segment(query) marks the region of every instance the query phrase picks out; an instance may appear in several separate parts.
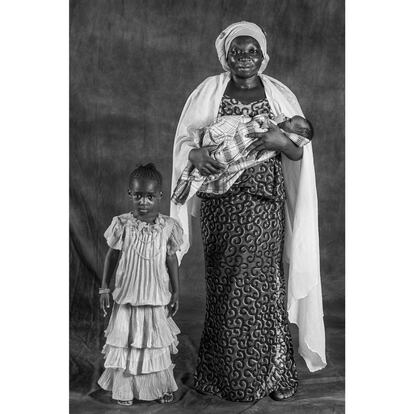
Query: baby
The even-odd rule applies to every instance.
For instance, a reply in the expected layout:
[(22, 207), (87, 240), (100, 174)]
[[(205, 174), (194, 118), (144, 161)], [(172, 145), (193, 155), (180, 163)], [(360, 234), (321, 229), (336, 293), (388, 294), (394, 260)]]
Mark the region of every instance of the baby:
[(313, 136), (313, 128), (309, 121), (298, 115), (289, 118), (282, 114), (278, 115), (275, 119), (270, 119), (267, 114), (261, 114), (252, 118), (245, 116), (223, 116), (209, 126), (195, 131), (195, 143), (201, 147), (210, 146), (214, 147), (210, 154), (212, 158), (226, 166), (220, 173), (208, 176), (202, 176), (198, 170), (191, 166), (185, 168), (178, 181), (171, 198), (174, 203), (183, 204), (198, 191), (216, 194), (224, 194), (238, 178), (244, 170), (267, 160), (275, 155), (275, 151), (264, 151), (253, 153), (248, 151), (249, 145), (254, 142), (255, 138), (251, 138), (247, 135), (254, 132), (266, 132), (271, 122), (278, 125), (297, 146), (301, 147), (309, 143)]
[(313, 136), (313, 128), (311, 123), (306, 119), (298, 115), (296, 115), (290, 118), (286, 117), (282, 114), (277, 117), (275, 121), (270, 122), (276, 122), (279, 128), (288, 134), (286, 134), (297, 146), (301, 147), (307, 144), (312, 140)]

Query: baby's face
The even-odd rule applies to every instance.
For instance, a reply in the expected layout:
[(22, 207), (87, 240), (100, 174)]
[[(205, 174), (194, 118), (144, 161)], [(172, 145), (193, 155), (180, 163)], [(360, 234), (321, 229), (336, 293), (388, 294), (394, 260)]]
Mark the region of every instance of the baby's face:
[(289, 118), (285, 121), (280, 124), (280, 127), (287, 132), (294, 133), (303, 136), (307, 136), (309, 132), (309, 125), (307, 121), (303, 117), (295, 115), (291, 118)]

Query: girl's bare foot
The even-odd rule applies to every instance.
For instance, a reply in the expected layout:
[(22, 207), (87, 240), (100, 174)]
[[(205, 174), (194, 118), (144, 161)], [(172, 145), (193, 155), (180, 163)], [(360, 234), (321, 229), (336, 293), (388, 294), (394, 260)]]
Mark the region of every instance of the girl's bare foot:
[(117, 403), (122, 406), (131, 406), (133, 403), (133, 401), (131, 400), (117, 400)]
[(279, 401), (284, 400), (291, 397), (295, 394), (296, 390), (292, 389), (282, 390), (283, 389), (280, 389), (273, 391), (268, 395), (274, 400)]
[(163, 395), (164, 396), (160, 398), (156, 401), (161, 404), (168, 403), (172, 403), (174, 398), (173, 393), (167, 393)]

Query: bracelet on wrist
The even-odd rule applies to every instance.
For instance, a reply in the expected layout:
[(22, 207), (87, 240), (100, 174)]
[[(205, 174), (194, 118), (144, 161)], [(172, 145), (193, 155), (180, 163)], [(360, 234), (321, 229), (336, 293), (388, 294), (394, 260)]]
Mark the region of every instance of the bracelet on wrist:
[(99, 288), (99, 294), (106, 294), (111, 292), (112, 291), (108, 288)]

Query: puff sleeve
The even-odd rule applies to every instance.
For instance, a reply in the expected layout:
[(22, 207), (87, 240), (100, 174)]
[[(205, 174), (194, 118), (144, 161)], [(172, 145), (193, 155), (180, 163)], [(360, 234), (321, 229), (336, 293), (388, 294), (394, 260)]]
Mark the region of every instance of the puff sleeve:
[(179, 223), (174, 219), (171, 218), (172, 226), (171, 232), (168, 239), (167, 244), (167, 255), (172, 255), (176, 253), (180, 248), (183, 243), (183, 230)]
[(106, 238), (108, 246), (116, 250), (122, 250), (124, 230), (124, 226), (119, 217), (114, 217), (110, 225), (105, 232), (104, 237)]

